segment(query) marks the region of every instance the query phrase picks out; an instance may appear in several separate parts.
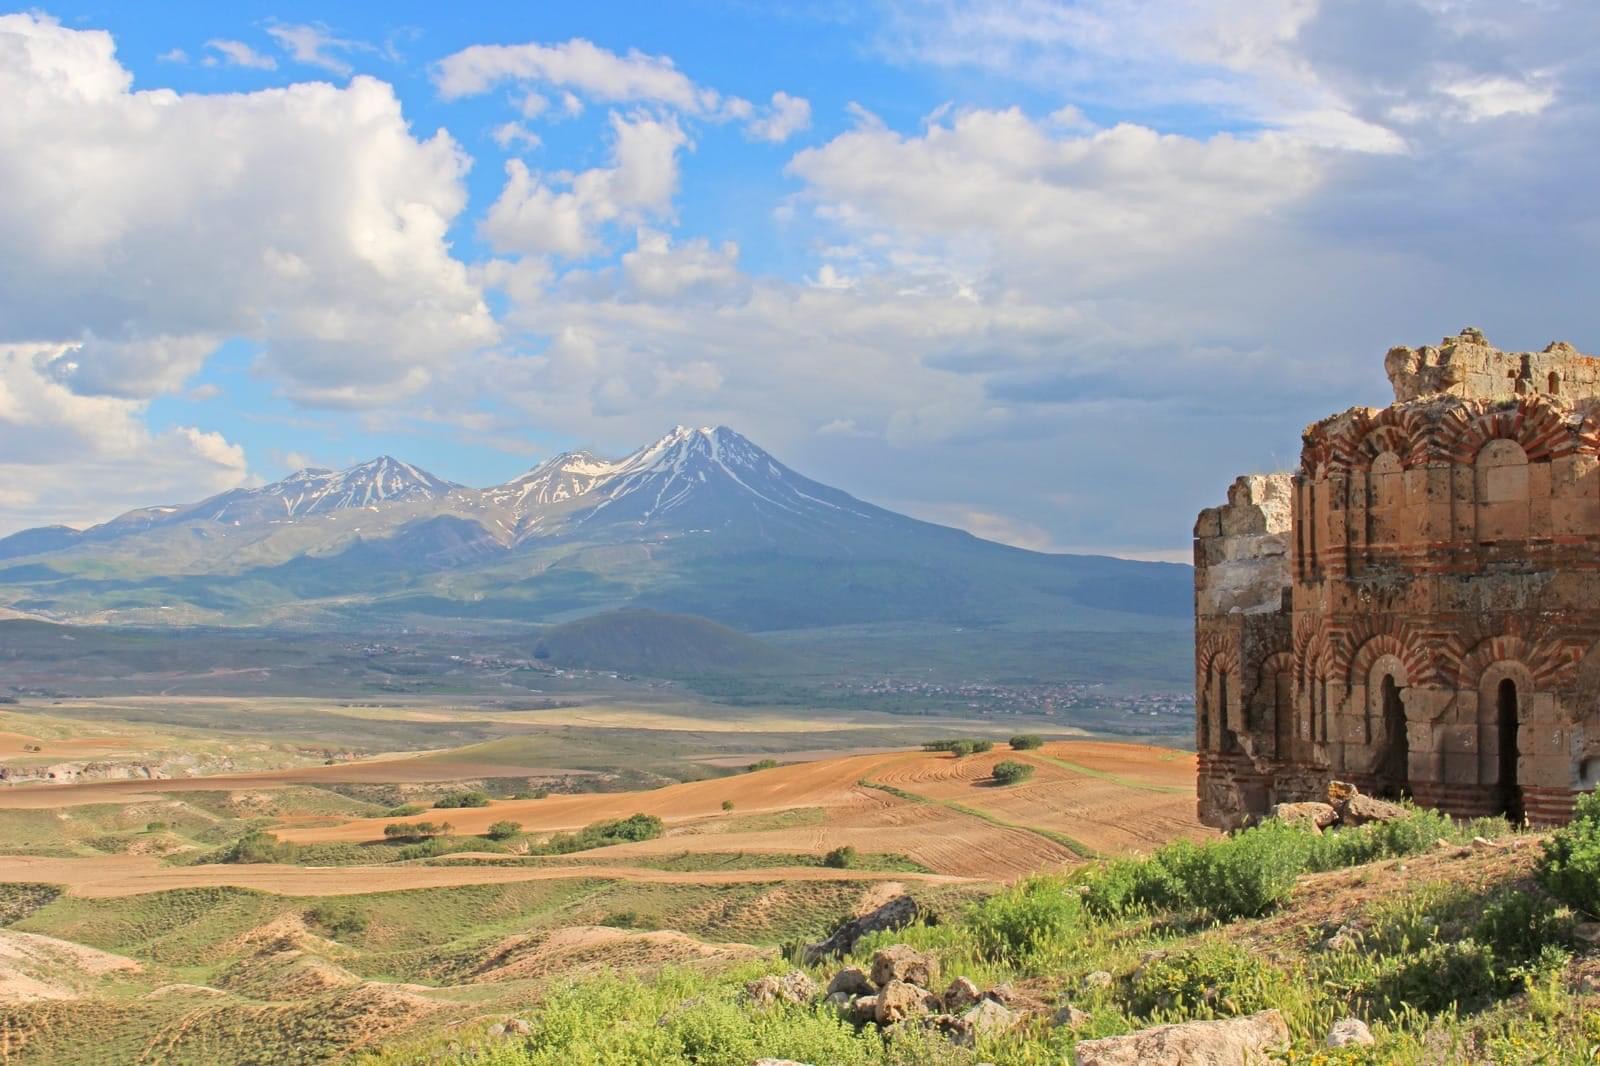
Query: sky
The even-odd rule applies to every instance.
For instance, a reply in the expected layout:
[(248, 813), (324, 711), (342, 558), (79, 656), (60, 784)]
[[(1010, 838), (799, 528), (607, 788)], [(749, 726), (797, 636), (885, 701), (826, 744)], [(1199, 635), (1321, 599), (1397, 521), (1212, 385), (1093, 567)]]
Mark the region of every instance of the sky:
[(495, 485), (568, 448), (619, 456), (679, 425), (731, 425), (798, 471), (878, 504), (1028, 548), (1187, 560), (1193, 519), (1238, 473), (1293, 467), (1304, 426), (1337, 409), (1388, 402), (1382, 354), (1477, 326), (1508, 351), (1563, 340), (1600, 350), (1600, 6), (1586, 0), (1117, 0), (756, 4), (694, 0), (680, 3), (51, 5), (0, 16), (0, 528), (74, 524), (388, 453), (465, 485)]

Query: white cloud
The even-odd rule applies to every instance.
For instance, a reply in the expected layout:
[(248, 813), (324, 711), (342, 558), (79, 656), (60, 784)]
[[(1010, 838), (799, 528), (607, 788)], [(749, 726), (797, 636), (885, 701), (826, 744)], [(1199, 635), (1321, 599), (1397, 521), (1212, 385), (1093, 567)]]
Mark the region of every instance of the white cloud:
[(170, 63), (183, 64), (188, 62), (188, 53), (182, 48), (175, 47), (158, 55), (157, 60), (164, 63)]
[[(258, 52), (249, 45), (241, 41), (224, 39), (213, 39), (207, 42), (207, 47), (219, 54), (223, 62), (236, 66), (260, 70), (274, 70), (277, 66), (276, 59)], [(215, 57), (208, 57), (205, 61), (208, 65), (217, 61)]]
[(104, 520), (130, 508), (162, 501), (190, 501), (248, 481), (244, 451), (218, 434), (184, 426), (153, 434), (145, 425), (143, 402), (110, 397), (78, 395), (53, 379), (47, 369), (64, 355), (57, 347), (40, 345), (0, 345), (0, 484), (5, 485), (0, 535), (31, 525), (47, 523), (87, 524)]
[(717, 92), (697, 86), (675, 67), (670, 58), (633, 51), (621, 56), (580, 37), (558, 44), (474, 45), (444, 58), (434, 67), (433, 78), (443, 98), (453, 99), (485, 93), (501, 82), (542, 84), (606, 102), (650, 102), (664, 104), (691, 114), (704, 114), (716, 111), (722, 100)]
[(785, 141), (795, 134), (808, 128), (811, 123), (811, 110), (809, 102), (805, 98), (792, 96), (779, 90), (773, 94), (770, 106), (760, 115), (752, 118), (745, 126), (746, 132), (755, 139), (776, 143)]
[(76, 391), (133, 398), (176, 389), (221, 339), (244, 336), (262, 344), (261, 366), (301, 400), (348, 406), (387, 402), (427, 386), (437, 368), (495, 338), (497, 327), (465, 267), (450, 255), (446, 231), (465, 205), (465, 155), (443, 130), (424, 141), (413, 138), (391, 87), (361, 76), (342, 89), (321, 83), (216, 96), (133, 90), (108, 33), (69, 29), (41, 16), (0, 16), (0, 122), (0, 341), (48, 339), (79, 346), (53, 370)]
[(1460, 102), (1465, 107), (1469, 122), (1511, 115), (1536, 115), (1545, 110), (1555, 100), (1555, 92), (1550, 88), (1504, 77), (1485, 77), (1443, 85), (1442, 92)]
[(514, 146), (526, 150), (536, 149), (542, 143), (540, 137), (521, 122), (511, 121), (497, 126), (492, 132), (493, 139), (503, 149), (508, 149)]
[(353, 66), (338, 54), (359, 51), (374, 51), (373, 47), (363, 42), (337, 37), (323, 24), (275, 24), (267, 26), (267, 31), (296, 62), (320, 68), (342, 76), (349, 76), (353, 71)]
[(507, 182), (482, 223), (482, 232), (499, 251), (530, 255), (557, 254), (572, 258), (593, 254), (600, 249), (599, 226), (618, 221), (632, 221), (669, 214), (678, 182), (677, 152), (688, 139), (674, 120), (611, 115), (612, 165), (572, 174), (535, 174), (518, 158), (506, 162)]
[(705, 239), (692, 239), (675, 248), (667, 234), (641, 229), (635, 248), (621, 256), (622, 275), (628, 290), (645, 300), (668, 301), (687, 299), (724, 299), (736, 297), (748, 290), (748, 281), (738, 268), (739, 247), (731, 241), (714, 248)]

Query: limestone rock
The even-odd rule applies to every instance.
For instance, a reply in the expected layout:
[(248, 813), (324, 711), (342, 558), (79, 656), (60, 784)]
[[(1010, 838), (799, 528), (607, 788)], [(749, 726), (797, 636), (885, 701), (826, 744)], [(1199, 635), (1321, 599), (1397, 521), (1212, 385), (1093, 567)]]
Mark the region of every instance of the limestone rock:
[(824, 959), (848, 953), (862, 937), (874, 932), (900, 929), (914, 921), (920, 910), (910, 895), (899, 895), (864, 915), (859, 915), (843, 923), (826, 939), (807, 947), (804, 954), (805, 962), (809, 965), (817, 964)]
[(924, 988), (901, 980), (889, 980), (875, 998), (875, 1019), (880, 1026), (890, 1026), (907, 1018), (934, 1013), (940, 1006), (938, 998)]
[(859, 996), (850, 1001), (841, 1013), (845, 1020), (856, 1025), (862, 1025), (876, 1021), (878, 999), (876, 995)]
[(1097, 970), (1085, 975), (1084, 984), (1090, 989), (1106, 988), (1112, 985), (1114, 979), (1112, 974), (1103, 970)]
[(825, 998), (825, 1004), (840, 1011), (844, 1011), (852, 1001), (852, 996), (848, 993), (841, 991), (835, 991), (827, 994)]
[(939, 962), (935, 956), (902, 944), (889, 946), (875, 953), (872, 961), (871, 981), (881, 989), (893, 981), (899, 981), (927, 988), (935, 986), (939, 979)]
[(1343, 826), (1358, 826), (1375, 822), (1385, 822), (1397, 820), (1405, 817), (1407, 813), (1405, 808), (1397, 804), (1373, 798), (1357, 792), (1347, 799), (1339, 809), (1340, 821)]
[(972, 1046), (977, 1039), (1000, 1035), (1011, 1030), (1023, 1021), (1024, 1016), (1011, 1010), (995, 1000), (986, 998), (976, 1005), (963, 1012), (956, 1021), (955, 1032), (951, 1035), (954, 1042), (962, 1046)]
[(1122, 1036), (1079, 1042), (1075, 1049), (1079, 1066), (1264, 1066), (1269, 1062), (1268, 1051), (1285, 1046), (1289, 1040), (1288, 1028), (1279, 1011), (1273, 1010), (1234, 1019), (1165, 1025)]
[(1017, 998), (1017, 993), (1014, 987), (1008, 981), (994, 986), (984, 994), (984, 998), (995, 1001), (1003, 1005), (1009, 1006), (1013, 1004)]
[(1330, 804), (1311, 801), (1309, 802), (1281, 803), (1272, 808), (1271, 817), (1287, 822), (1307, 825), (1319, 831), (1337, 823), (1339, 819), (1338, 811)]
[(1337, 1048), (1356, 1045), (1372, 1045), (1375, 1041), (1365, 1022), (1351, 1016), (1336, 1021), (1330, 1029), (1326, 1042), (1329, 1048)]
[(861, 995), (869, 995), (875, 992), (875, 988), (867, 973), (859, 967), (849, 967), (839, 970), (830, 981), (826, 990), (829, 994), (842, 992), (852, 996)]
[(1058, 1027), (1065, 1026), (1069, 1028), (1076, 1029), (1088, 1023), (1090, 1015), (1086, 1012), (1070, 1004), (1060, 1007), (1051, 1018), (1051, 1025)]
[(952, 1013), (959, 1013), (977, 1004), (982, 997), (982, 993), (976, 984), (965, 976), (954, 978), (941, 999), (945, 1010)]
[(795, 970), (781, 975), (769, 975), (748, 983), (746, 987), (747, 996), (757, 1006), (771, 1006), (778, 1003), (803, 1004), (816, 997), (817, 989), (814, 981), (802, 971)]

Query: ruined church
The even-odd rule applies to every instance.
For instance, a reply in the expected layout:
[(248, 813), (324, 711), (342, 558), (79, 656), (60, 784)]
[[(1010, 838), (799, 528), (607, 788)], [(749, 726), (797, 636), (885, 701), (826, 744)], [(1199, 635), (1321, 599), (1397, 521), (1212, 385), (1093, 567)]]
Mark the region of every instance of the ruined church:
[(1559, 342), (1539, 352), (1503, 353), (1472, 328), (1435, 346), (1391, 349), (1384, 360), (1395, 401), (1383, 409), (1356, 407), (1319, 421), (1305, 430), (1298, 471), (1239, 477), (1229, 489), (1226, 505), (1201, 511), (1195, 530), (1196, 714), (1200, 818), (1219, 828), (1239, 827), (1279, 802), (1323, 798), (1330, 780), (1349, 781), (1371, 795), (1405, 797), (1459, 816), (1500, 815), (1541, 825), (1567, 820), (1576, 796), (1600, 782), (1600, 361)]

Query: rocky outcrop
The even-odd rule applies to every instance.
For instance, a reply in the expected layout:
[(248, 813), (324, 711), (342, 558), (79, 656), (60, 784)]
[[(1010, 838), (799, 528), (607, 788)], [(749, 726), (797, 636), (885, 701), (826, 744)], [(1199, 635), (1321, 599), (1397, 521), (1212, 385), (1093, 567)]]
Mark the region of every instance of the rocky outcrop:
[(937, 982), (940, 975), (940, 966), (937, 957), (904, 945), (894, 945), (876, 952), (872, 962), (871, 981), (880, 988), (896, 981), (931, 989)]
[(1326, 1041), (1328, 1048), (1339, 1048), (1349, 1046), (1371, 1045), (1376, 1042), (1366, 1024), (1358, 1018), (1348, 1017), (1335, 1022), (1331, 1028)]
[(1288, 1045), (1289, 1033), (1285, 1021), (1276, 1008), (1246, 1017), (1160, 1026), (1125, 1035), (1080, 1042), (1075, 1049), (1079, 1066), (1265, 1066), (1271, 1061), (1268, 1053)]
[(902, 894), (865, 913), (852, 918), (842, 924), (825, 940), (808, 946), (803, 954), (807, 965), (814, 965), (828, 958), (841, 956), (851, 951), (859, 940), (871, 933), (898, 930), (912, 923), (918, 917), (919, 908), (911, 896)]
[(781, 975), (768, 975), (746, 984), (746, 993), (751, 1002), (758, 1006), (766, 1007), (780, 1003), (803, 1004), (817, 997), (819, 991), (814, 981), (802, 971), (795, 970)]

